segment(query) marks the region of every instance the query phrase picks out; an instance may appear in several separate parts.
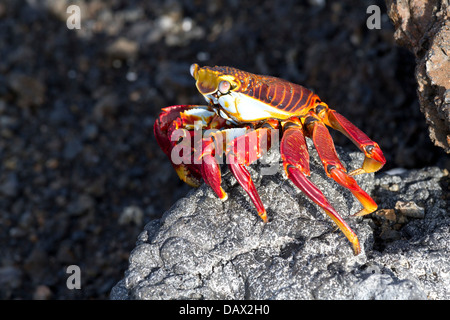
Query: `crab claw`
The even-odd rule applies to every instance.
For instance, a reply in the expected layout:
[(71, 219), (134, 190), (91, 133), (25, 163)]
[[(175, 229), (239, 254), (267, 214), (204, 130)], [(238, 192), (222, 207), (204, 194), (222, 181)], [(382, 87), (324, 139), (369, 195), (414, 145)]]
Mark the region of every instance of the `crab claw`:
[(164, 153), (170, 158), (171, 151), (173, 147), (172, 143), (169, 136), (169, 129), (175, 120), (179, 117), (181, 112), (191, 109), (194, 106), (188, 105), (178, 105), (164, 108), (155, 121), (154, 126), (154, 134), (158, 144)]
[(365, 151), (365, 158), (361, 168), (356, 169), (350, 172), (349, 175), (355, 175), (365, 173), (369, 173), (378, 171), (386, 162), (386, 160), (380, 148), (377, 143), (373, 142), (361, 148)]
[[(177, 141), (173, 141), (171, 138), (174, 131), (180, 128), (181, 124), (179, 121), (180, 113), (197, 107), (190, 105), (178, 105), (165, 108), (163, 108), (159, 116), (155, 121), (154, 126), (154, 133), (157, 143), (170, 160), (173, 167), (181, 180), (194, 187), (199, 187), (201, 180), (201, 174), (199, 166), (192, 161), (188, 161), (188, 163), (174, 163), (172, 160), (172, 151), (177, 144)], [(188, 137), (184, 137), (191, 143), (193, 139), (192, 134)]]
[(362, 167), (352, 171), (348, 174), (355, 175), (365, 173), (370, 173), (375, 172), (382, 168), (386, 162), (386, 160), (380, 148), (376, 142), (372, 141), (369, 137), (346, 118), (334, 110), (330, 109), (326, 105), (322, 103), (325, 108), (325, 112), (321, 113), (321, 116), (325, 123), (331, 127), (339, 131), (349, 138), (360, 150), (364, 152), (365, 158)]

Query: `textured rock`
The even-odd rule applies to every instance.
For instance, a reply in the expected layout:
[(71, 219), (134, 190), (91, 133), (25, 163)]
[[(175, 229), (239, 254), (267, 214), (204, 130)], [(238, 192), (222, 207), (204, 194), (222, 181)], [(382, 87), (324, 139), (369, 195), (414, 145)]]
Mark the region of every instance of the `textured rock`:
[(432, 0), (415, 0), (411, 1), (399, 0), (386, 0), (389, 15), (396, 29), (395, 36), (397, 43), (408, 48), (415, 54), (417, 66), (416, 71), (416, 78), (418, 85), (418, 93), (422, 112), (424, 113), (429, 128), (431, 140), (450, 154), (450, 18), (450, 6), (448, 1)]
[[(425, 293), (428, 299), (450, 299), (450, 266), (448, 262), (450, 257), (450, 214), (449, 210), (450, 204), (450, 179), (448, 171), (433, 167), (419, 170), (411, 170), (398, 175), (384, 175), (377, 179), (374, 192), (381, 208), (394, 208), (400, 202), (414, 204), (418, 208), (422, 208), (424, 212), (423, 218), (416, 218), (422, 216), (395, 210), (397, 222), (392, 225), (392, 230), (398, 230), (399, 238), (383, 240), (378, 238), (380, 224), (375, 215), (375, 249), (372, 253), (372, 261), (381, 266), (383, 270), (402, 280), (409, 280), (420, 285)], [(389, 187), (395, 184), (399, 186), (398, 192), (390, 192)]]
[[(410, 219), (397, 231), (400, 235), (398, 241), (384, 240), (379, 236), (385, 217), (375, 215), (375, 219), (347, 217), (360, 209), (360, 205), (349, 192), (326, 177), (315, 151), (312, 151), (312, 181), (317, 184), (358, 235), (362, 246), (362, 254), (354, 256), (349, 242), (326, 215), (283, 176), (280, 169), (276, 175), (260, 176), (261, 165), (252, 166), (251, 173), (271, 219), (266, 225), (261, 222), (247, 196), (229, 173), (225, 174), (224, 185), (230, 196), (223, 204), (205, 184), (176, 203), (161, 219), (150, 222), (140, 236), (136, 247), (131, 254), (125, 277), (111, 291), (111, 299), (424, 299), (428, 297), (441, 299), (450, 298), (447, 260), (449, 256), (449, 229), (450, 220), (438, 181), (444, 177), (444, 173), (438, 169), (415, 171), (398, 176), (385, 175), (376, 179), (373, 174), (357, 176), (358, 181), (364, 189), (380, 197), (380, 208), (391, 209), (395, 215), (395, 201), (415, 201), (425, 208), (425, 219)], [(340, 151), (341, 158), (349, 168), (356, 168), (362, 162), (363, 154), (355, 153), (347, 154)], [(388, 190), (393, 184), (397, 184), (397, 191)]]

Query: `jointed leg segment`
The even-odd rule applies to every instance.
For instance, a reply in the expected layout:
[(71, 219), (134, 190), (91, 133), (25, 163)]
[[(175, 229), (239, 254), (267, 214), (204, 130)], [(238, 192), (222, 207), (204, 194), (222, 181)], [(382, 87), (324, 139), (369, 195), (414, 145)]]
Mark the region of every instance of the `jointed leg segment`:
[(360, 201), (364, 208), (356, 214), (357, 216), (369, 214), (377, 209), (377, 205), (373, 199), (361, 188), (359, 186), (353, 177), (346, 173), (346, 170), (339, 159), (331, 136), (325, 125), (312, 113), (305, 118), (305, 129), (309, 137), (311, 137), (324, 166), (327, 175), (333, 179), (342, 186), (349, 189), (356, 198)]
[(309, 156), (303, 131), (301, 125), (295, 126), (293, 125), (285, 130), (281, 143), (280, 149), (285, 171), (289, 179), (306, 195), (324, 210), (327, 214), (336, 224), (352, 244), (355, 255), (360, 253), (360, 245), (356, 235), (342, 218), (331, 205), (323, 194), (307, 177), (309, 174)]
[(363, 173), (369, 173), (378, 171), (386, 162), (385, 158), (378, 144), (370, 139), (367, 135), (343, 116), (334, 110), (328, 108), (326, 104), (322, 103), (316, 108), (320, 109), (317, 113), (324, 123), (330, 127), (339, 131), (345, 135), (366, 155), (362, 167), (351, 172), (350, 175), (355, 175)]

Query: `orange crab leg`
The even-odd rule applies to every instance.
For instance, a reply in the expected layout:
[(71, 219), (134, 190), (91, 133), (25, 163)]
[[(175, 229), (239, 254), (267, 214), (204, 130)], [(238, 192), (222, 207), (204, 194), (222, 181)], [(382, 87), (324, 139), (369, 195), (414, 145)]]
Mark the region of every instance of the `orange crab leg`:
[(309, 155), (304, 135), (300, 126), (293, 126), (286, 129), (282, 139), (280, 148), (284, 169), (288, 177), (302, 192), (323, 209), (326, 213), (336, 224), (352, 244), (355, 255), (359, 254), (361, 250), (358, 238), (357, 236), (331, 205), (323, 194), (306, 176), (309, 176)]
[(362, 189), (360, 188), (355, 179), (345, 172), (346, 170), (341, 163), (339, 159), (331, 136), (328, 130), (325, 126), (319, 119), (312, 115), (308, 115), (305, 120), (305, 125), (309, 134), (312, 138), (319, 156), (321, 159), (327, 175), (333, 179), (342, 186), (349, 189), (356, 198), (360, 201), (364, 208), (356, 214), (357, 216), (369, 214), (377, 209), (377, 205), (373, 199)]
[(329, 126), (339, 131), (345, 135), (365, 154), (365, 158), (362, 167), (349, 173), (350, 175), (354, 175), (364, 173), (369, 173), (378, 171), (386, 162), (386, 160), (378, 144), (370, 139), (368, 136), (343, 116), (334, 110), (330, 109), (322, 102), (318, 107), (320, 111), (317, 112), (324, 122)]

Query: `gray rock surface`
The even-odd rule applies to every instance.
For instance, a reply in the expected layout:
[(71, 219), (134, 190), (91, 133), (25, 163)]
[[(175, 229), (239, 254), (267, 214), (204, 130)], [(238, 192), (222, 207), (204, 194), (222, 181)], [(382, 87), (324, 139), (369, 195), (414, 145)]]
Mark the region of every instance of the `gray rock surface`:
[[(417, 283), (422, 289), (428, 299), (450, 299), (450, 213), (449, 209), (450, 189), (450, 177), (446, 169), (442, 170), (436, 167), (432, 167), (419, 170), (406, 171), (398, 175), (383, 175), (375, 181), (375, 193), (381, 208), (398, 208), (393, 210), (387, 209), (396, 215), (388, 219), (382, 218), (377, 221), (382, 210), (378, 211), (374, 218), (374, 224), (380, 226), (381, 219), (381, 232), (379, 227), (375, 227), (376, 241), (375, 250), (371, 251), (370, 263), (382, 267), (382, 273), (390, 273), (393, 277)], [(418, 209), (410, 211), (402, 209), (401, 203), (415, 204)], [(388, 228), (394, 237), (383, 237)], [(423, 211), (423, 218), (420, 218)]]
[[(229, 199), (222, 203), (205, 184), (178, 202), (158, 220), (154, 220), (145, 226), (129, 259), (129, 266), (124, 278), (112, 290), (110, 299), (428, 299), (450, 299), (449, 234), (450, 219), (443, 191), (447, 172), (434, 168), (417, 171), (408, 171), (395, 175), (384, 174), (377, 178), (372, 174), (358, 176), (357, 180), (364, 189), (375, 196), (381, 210), (369, 217), (362, 218), (348, 217), (360, 209), (360, 205), (349, 192), (326, 177), (315, 151), (311, 148), (311, 179), (323, 192), (358, 235), (362, 246), (362, 254), (354, 256), (349, 242), (326, 215), (283, 176), (281, 166), (275, 175), (260, 175), (262, 164), (253, 165), (250, 170), (271, 220), (267, 225), (261, 222), (247, 196), (229, 172), (224, 174), (224, 185), (229, 194)], [(422, 219), (413, 218), (394, 208), (398, 201), (413, 201), (426, 212)], [(338, 148), (341, 159), (349, 169), (357, 168), (364, 156), (355, 152), (348, 155)], [(279, 156), (274, 152), (271, 157)]]

